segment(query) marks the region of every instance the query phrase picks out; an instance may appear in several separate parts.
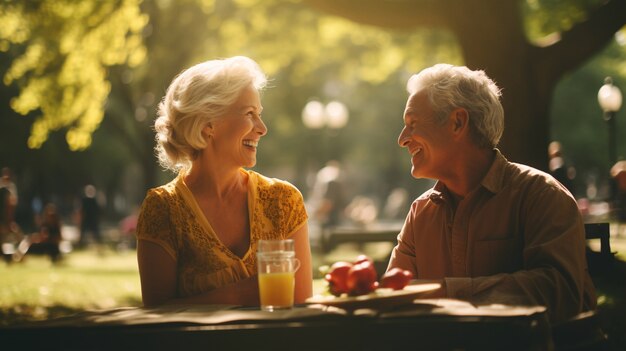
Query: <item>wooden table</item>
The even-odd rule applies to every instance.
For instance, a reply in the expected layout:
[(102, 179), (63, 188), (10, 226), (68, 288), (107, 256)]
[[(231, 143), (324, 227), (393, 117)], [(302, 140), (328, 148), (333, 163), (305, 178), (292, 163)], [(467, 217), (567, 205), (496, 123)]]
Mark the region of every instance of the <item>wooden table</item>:
[(0, 328), (0, 346), (13, 345), (8, 350), (201, 350), (461, 350), (549, 350), (553, 347), (544, 307), (523, 308), (508, 306), (490, 306), (478, 308), (456, 300), (442, 299), (438, 300), (417, 300), (411, 305), (391, 311), (356, 310), (352, 315), (336, 308), (298, 306), (289, 311), (267, 312), (252, 308), (239, 308), (231, 306), (172, 306), (152, 309), (132, 308), (88, 312), (54, 320)]

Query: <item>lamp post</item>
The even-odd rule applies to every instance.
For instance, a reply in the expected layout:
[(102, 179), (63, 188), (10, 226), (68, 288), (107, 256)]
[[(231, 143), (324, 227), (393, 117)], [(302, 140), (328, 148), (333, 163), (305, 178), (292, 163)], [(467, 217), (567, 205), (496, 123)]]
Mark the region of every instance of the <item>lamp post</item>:
[(315, 100), (311, 100), (304, 106), (302, 113), (302, 119), (303, 123), (307, 128), (315, 130), (326, 129), (322, 136), (325, 140), (321, 143), (324, 149), (317, 152), (323, 152), (324, 162), (328, 161), (329, 149), (327, 138), (336, 135), (338, 130), (344, 127), (347, 123), (349, 118), (349, 114), (348, 110), (344, 104), (338, 101), (332, 101), (325, 105), (319, 101)]
[[(607, 123), (609, 136), (609, 153), (610, 169), (617, 161), (617, 148), (616, 123), (615, 114), (621, 108), (622, 100), (622, 95), (620, 89), (614, 85), (611, 77), (605, 77), (604, 84), (598, 91), (598, 102), (604, 114), (604, 119)], [(611, 200), (615, 202), (617, 194), (616, 195), (617, 190), (615, 182), (611, 180)]]

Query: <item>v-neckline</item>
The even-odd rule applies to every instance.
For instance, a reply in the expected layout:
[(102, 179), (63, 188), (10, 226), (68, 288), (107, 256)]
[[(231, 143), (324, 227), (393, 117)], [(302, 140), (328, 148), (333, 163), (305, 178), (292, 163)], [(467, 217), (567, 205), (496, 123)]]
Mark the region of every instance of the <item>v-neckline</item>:
[(252, 218), (254, 207), (252, 185), (250, 174), (244, 170), (240, 169), (247, 177), (247, 201), (249, 230), (249, 241), (248, 248), (243, 256), (240, 257), (236, 254), (226, 245), (221, 240), (202, 211), (195, 197), (184, 181), (184, 174), (182, 171), (178, 176), (179, 178), (176, 185), (181, 191), (184, 201), (190, 206), (201, 226), (203, 226), (206, 232), (214, 238), (225, 251), (233, 258), (239, 261), (243, 261), (247, 259), (251, 253), (252, 245), (252, 241), (253, 223)]

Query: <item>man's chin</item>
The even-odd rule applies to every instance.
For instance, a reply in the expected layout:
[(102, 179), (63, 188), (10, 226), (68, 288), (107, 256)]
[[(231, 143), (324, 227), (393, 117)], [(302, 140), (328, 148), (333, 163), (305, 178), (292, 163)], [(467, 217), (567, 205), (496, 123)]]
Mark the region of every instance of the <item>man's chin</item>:
[(414, 167), (413, 167), (411, 171), (411, 174), (413, 178), (418, 179), (430, 179), (430, 177), (428, 177), (422, 172)]
[(411, 173), (412, 177), (416, 179), (420, 179), (423, 178), (421, 174), (416, 170), (413, 168), (412, 167)]

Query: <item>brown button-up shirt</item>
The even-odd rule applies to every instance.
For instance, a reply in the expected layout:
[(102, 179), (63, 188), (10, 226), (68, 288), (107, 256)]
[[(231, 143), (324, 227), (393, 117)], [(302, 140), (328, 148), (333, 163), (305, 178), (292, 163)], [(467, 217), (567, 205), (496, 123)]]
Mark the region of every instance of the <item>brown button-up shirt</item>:
[(448, 297), (463, 299), (479, 304), (531, 304), (547, 306), (551, 322), (558, 322), (595, 307), (595, 292), (586, 268), (584, 226), (575, 201), (569, 192), (551, 176), (534, 168), (509, 162), (496, 150), (496, 157), (490, 169), (478, 187), (459, 202), (455, 211), (447, 188), (440, 182), (414, 201), (392, 254), (389, 267), (400, 267), (412, 271), (416, 279), (445, 279)]

